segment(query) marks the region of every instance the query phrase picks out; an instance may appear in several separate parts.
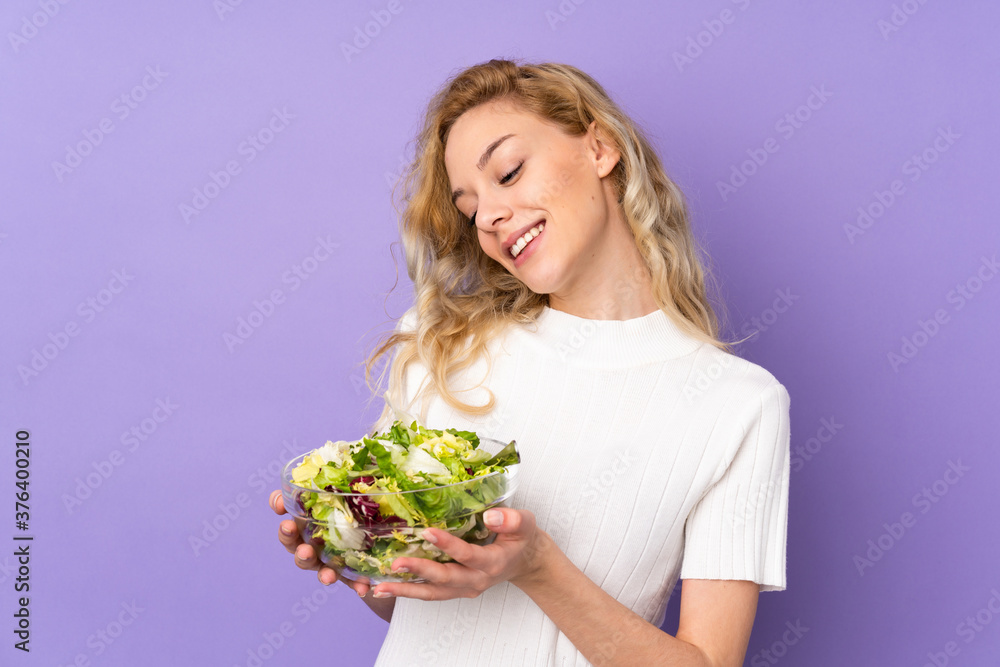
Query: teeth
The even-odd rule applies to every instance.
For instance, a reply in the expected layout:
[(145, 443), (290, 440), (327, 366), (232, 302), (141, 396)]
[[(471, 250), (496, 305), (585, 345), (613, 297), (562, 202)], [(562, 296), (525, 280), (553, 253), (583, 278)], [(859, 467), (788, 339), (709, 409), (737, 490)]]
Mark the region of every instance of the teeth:
[(528, 231), (513, 244), (510, 249), (512, 256), (516, 258), (527, 244), (533, 239), (539, 235), (544, 228), (544, 223), (540, 223), (540, 224)]

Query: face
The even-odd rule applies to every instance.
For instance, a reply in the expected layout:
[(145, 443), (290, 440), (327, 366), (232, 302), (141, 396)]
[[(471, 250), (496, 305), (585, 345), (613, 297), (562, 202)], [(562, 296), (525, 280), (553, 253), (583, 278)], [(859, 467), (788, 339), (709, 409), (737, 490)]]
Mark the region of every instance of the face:
[[(569, 299), (591, 288), (595, 270), (611, 252), (612, 225), (623, 223), (617, 213), (617, 200), (608, 176), (620, 157), (618, 152), (598, 140), (593, 128), (581, 137), (570, 137), (559, 128), (505, 102), (490, 102), (467, 111), (452, 126), (445, 149), (445, 164), (453, 194), (458, 193), (455, 204), (467, 220), (474, 217), (478, 240), (484, 252), (535, 292)], [(530, 240), (515, 257), (509, 246), (527, 233)]]

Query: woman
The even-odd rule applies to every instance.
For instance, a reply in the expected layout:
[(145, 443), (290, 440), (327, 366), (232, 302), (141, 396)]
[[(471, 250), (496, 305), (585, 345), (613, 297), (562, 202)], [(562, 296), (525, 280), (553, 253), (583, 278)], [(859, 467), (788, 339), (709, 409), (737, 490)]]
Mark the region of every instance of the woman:
[[(732, 355), (718, 335), (683, 198), (642, 133), (592, 78), (572, 66), (492, 60), (457, 74), (432, 100), (410, 172), (401, 232), (416, 302), (367, 365), (395, 348), (387, 397), (398, 406), (420, 406), (418, 420), (430, 427), (468, 429), (502, 441), (516, 440), (522, 457), (521, 483), (508, 507), (488, 514), (498, 538), (489, 547), (475, 547), (438, 529), (426, 530), (454, 563), (402, 558), (394, 562), (431, 582), (367, 585), (347, 581), (390, 626), (377, 665), (742, 665), (760, 591), (784, 590), (789, 460), (789, 393), (767, 370)], [(310, 546), (283, 532), (280, 538), (300, 568), (315, 569), (324, 585), (336, 580), (334, 572), (318, 563)], [(677, 636), (658, 629), (677, 578), (683, 579)], [(374, 428), (387, 427), (393, 417), (389, 403)], [(277, 491), (271, 507), (285, 513)]]

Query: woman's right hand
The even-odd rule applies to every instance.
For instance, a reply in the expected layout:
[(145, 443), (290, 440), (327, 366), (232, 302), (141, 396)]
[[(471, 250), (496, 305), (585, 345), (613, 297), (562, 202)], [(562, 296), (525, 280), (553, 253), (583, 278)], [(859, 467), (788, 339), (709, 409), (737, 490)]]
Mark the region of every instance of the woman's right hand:
[[(338, 580), (336, 572), (317, 559), (313, 545), (304, 543), (301, 539), (298, 528), (293, 520), (289, 519), (281, 522), (279, 529), (279, 540), (285, 547), (287, 551), (294, 554), (295, 563), (299, 568), (309, 570), (316, 570), (319, 581), (325, 585), (330, 585)], [(280, 490), (276, 490), (269, 496), (269, 504), (278, 516), (286, 513), (283, 502), (283, 498)], [(343, 583), (352, 588), (362, 599), (366, 596), (370, 588), (368, 584), (342, 579)]]

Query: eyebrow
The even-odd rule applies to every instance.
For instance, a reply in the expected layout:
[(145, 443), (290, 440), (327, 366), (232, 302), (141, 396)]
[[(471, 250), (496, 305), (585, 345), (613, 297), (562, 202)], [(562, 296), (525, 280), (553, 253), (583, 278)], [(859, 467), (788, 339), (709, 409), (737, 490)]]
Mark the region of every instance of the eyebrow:
[[(477, 167), (480, 171), (484, 170), (493, 153), (503, 142), (509, 138), (516, 136), (515, 134), (508, 134), (499, 138), (490, 144), (483, 153), (478, 162)], [(462, 188), (455, 190), (452, 194), (452, 204), (454, 205), (458, 198), (467, 193)]]

